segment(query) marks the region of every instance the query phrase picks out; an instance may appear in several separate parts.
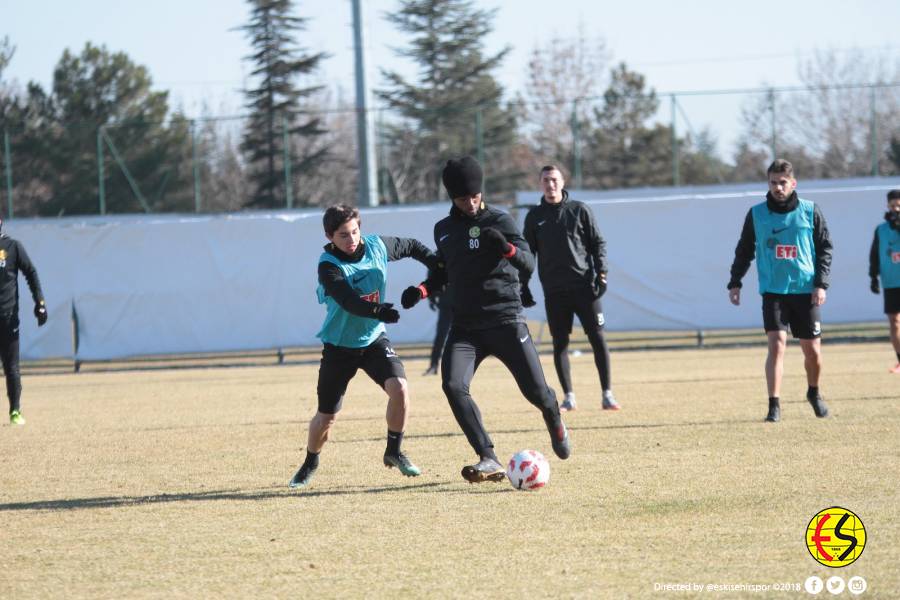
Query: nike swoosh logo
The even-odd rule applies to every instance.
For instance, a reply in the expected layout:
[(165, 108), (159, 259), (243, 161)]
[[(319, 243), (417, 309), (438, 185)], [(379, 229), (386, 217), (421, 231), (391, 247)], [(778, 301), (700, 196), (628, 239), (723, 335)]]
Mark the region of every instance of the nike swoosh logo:
[(536, 224), (539, 226), (543, 225), (546, 221), (544, 220), (545, 221), (540, 221)]
[(352, 282), (354, 283), (358, 283), (363, 280), (366, 276), (366, 274), (359, 274), (361, 275), (356, 275), (352, 277)]
[(447, 238), (451, 234), (446, 234), (442, 236), (441, 236), (438, 241), (441, 242)]
[(525, 336), (519, 339), (520, 343), (524, 343), (528, 338), (528, 335)]
[(784, 227), (780, 229), (777, 229), (773, 228), (772, 230), (772, 234), (777, 234), (784, 231), (788, 229), (790, 227)]

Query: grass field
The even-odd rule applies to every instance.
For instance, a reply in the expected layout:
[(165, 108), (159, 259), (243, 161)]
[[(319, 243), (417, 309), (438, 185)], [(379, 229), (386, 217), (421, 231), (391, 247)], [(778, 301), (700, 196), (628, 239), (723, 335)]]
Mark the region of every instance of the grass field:
[[(799, 585), (810, 575), (865, 576), (870, 588), (861, 598), (900, 597), (900, 377), (887, 374), (892, 356), (889, 344), (826, 345), (822, 390), (834, 416), (817, 420), (804, 398), (805, 384), (799, 347), (788, 348), (780, 424), (765, 423), (764, 348), (613, 353), (613, 376), (621, 413), (599, 411), (599, 388), (589, 354), (572, 358), (580, 410), (568, 416), (575, 452), (567, 462), (554, 458), (539, 413), (520, 396), (506, 370), (492, 358), (478, 372), (472, 389), (502, 458), (524, 447), (540, 450), (551, 458), (550, 486), (536, 493), (516, 492), (506, 484), (469, 485), (459, 477), (460, 467), (474, 458), (443, 397), (438, 377), (420, 377), (425, 361), (407, 361), (414, 410), (404, 446), (425, 473), (411, 480), (381, 466), (385, 432), (383, 393), (361, 374), (354, 381), (312, 487), (297, 493), (286, 485), (302, 458), (307, 422), (315, 408), (316, 365), (107, 372), (24, 376), (24, 427), (0, 426), (0, 519), (0, 598), (273, 597), (476, 597), (618, 598), (675, 597), (806, 597), (805, 591), (664, 591), (656, 584)], [(858, 562), (839, 570), (817, 564), (805, 548), (805, 526), (818, 511), (836, 504), (856, 512), (867, 526), (867, 547)], [(551, 384), (558, 388), (549, 355), (543, 364)]]

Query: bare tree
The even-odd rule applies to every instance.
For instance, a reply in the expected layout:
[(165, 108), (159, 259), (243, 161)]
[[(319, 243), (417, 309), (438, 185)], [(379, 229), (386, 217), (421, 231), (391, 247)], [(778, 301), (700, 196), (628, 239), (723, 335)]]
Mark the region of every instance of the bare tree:
[(585, 129), (592, 114), (591, 105), (600, 96), (607, 81), (608, 65), (611, 55), (603, 38), (585, 38), (584, 28), (580, 25), (577, 38), (571, 39), (555, 38), (545, 45), (534, 48), (528, 64), (528, 81), (526, 90), (520, 99), (522, 104), (522, 129), (527, 135), (531, 148), (542, 160), (563, 161), (570, 164), (574, 145), (573, 128)]
[(750, 100), (743, 108), (745, 135), (742, 139), (746, 151), (769, 151), (774, 145), (776, 153), (795, 162), (809, 160), (805, 177), (845, 177), (872, 173), (873, 153), (880, 173), (890, 173), (895, 168), (887, 152), (892, 137), (900, 135), (900, 88), (888, 85), (900, 82), (900, 59), (888, 54), (874, 54), (860, 50), (842, 51), (830, 49), (816, 52), (811, 58), (798, 64), (798, 76), (809, 91), (794, 91), (760, 95)]

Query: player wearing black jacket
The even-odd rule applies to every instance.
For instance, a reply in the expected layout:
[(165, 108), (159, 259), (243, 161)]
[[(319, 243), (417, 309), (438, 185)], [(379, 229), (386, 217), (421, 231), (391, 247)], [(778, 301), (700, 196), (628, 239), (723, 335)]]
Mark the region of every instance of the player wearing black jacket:
[(471, 157), (448, 161), (442, 173), (443, 183), (454, 204), (449, 215), (433, 227), (438, 259), (445, 266), (419, 286), (407, 288), (402, 297), (403, 308), (409, 308), (429, 294), (429, 290), (447, 285), (445, 301), (451, 302), (452, 322), (441, 366), (443, 388), (456, 419), (479, 458), (479, 463), (462, 468), (462, 475), (468, 482), (499, 481), (504, 480), (505, 472), (494, 451), (494, 445), (484, 427), (479, 409), (469, 391), (471, 379), (481, 362), (490, 355), (496, 356), (512, 373), (522, 394), (541, 411), (557, 456), (565, 460), (572, 453), (569, 435), (561, 417), (554, 393), (547, 384), (538, 355), (524, 318), (520, 297), (519, 274), (532, 272), (534, 259), (513, 220), (507, 213), (485, 205), (481, 197), (483, 173), (477, 161)]
[(43, 326), (47, 320), (47, 311), (36, 269), (27, 254), (23, 245), (18, 241), (3, 234), (0, 237), (0, 356), (4, 371), (10, 411), (10, 423), (16, 425), (25, 425), (25, 420), (20, 411), (21, 383), (19, 364), (19, 314), (18, 274), (21, 270), (29, 286), (34, 303), (34, 313), (39, 326)]
[[(603, 334), (605, 320), (600, 299), (607, 287), (607, 274), (605, 242), (596, 225), (593, 214), (588, 206), (569, 197), (561, 171), (555, 165), (547, 165), (541, 169), (540, 180), (544, 194), (539, 205), (531, 208), (525, 220), (523, 234), (538, 261), (538, 272), (544, 293), (547, 321), (553, 342), (554, 364), (565, 396), (560, 408), (565, 411), (575, 410), (577, 406), (572, 384), (568, 351), (574, 316), (577, 315), (591, 346), (602, 389), (602, 409), (615, 411), (620, 408), (611, 391), (609, 348)], [(522, 284), (522, 301), (527, 308), (535, 304), (528, 286), (528, 277), (524, 276)]]

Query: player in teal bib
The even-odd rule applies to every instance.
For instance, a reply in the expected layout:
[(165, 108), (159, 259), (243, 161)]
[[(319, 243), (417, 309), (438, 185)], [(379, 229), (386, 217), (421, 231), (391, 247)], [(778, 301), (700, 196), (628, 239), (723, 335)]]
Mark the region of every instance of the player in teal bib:
[(436, 256), (418, 240), (373, 235), (361, 236), (359, 211), (352, 206), (338, 205), (327, 209), (323, 218), (325, 233), (329, 241), (319, 259), (317, 298), (326, 308), (325, 320), (317, 336), (324, 342), (317, 387), (318, 408), (309, 425), (306, 458), (289, 484), (292, 488), (306, 487), (319, 465), (319, 455), (333, 427), (349, 382), (360, 368), (388, 394), (387, 419), (388, 428), (387, 445), (383, 458), (384, 466), (396, 468), (405, 476), (418, 476), (421, 471), (401, 450), (410, 399), (404, 368), (385, 333), (385, 324), (399, 321), (399, 312), (386, 302), (387, 262), (411, 256), (432, 269), (438, 266)]
[(884, 287), (884, 311), (887, 316), (890, 327), (890, 337), (898, 362), (889, 372), (896, 374), (900, 373), (900, 188), (887, 193), (888, 210), (885, 214), (885, 222), (877, 226), (870, 252), (870, 260), (869, 273), (871, 280), (870, 290), (877, 295)]
[[(335, 265), (343, 277), (351, 286), (356, 294), (362, 299), (373, 304), (373, 311), (385, 296), (387, 259), (387, 247), (378, 235), (368, 235), (361, 238), (363, 254), (358, 262), (347, 262), (327, 251), (323, 252), (319, 259), (320, 263), (325, 262)], [(336, 299), (327, 293), (324, 286), (320, 283), (317, 289), (318, 303), (326, 305), (326, 315), (325, 320), (317, 336), (325, 343), (352, 348), (360, 348), (368, 346), (380, 335), (386, 332), (384, 323), (371, 315), (359, 316), (345, 310)]]
[(820, 307), (825, 302), (832, 255), (832, 245), (826, 222), (818, 207), (812, 202), (800, 199), (795, 190), (797, 184), (791, 163), (777, 158), (767, 170), (769, 191), (765, 202), (755, 205), (748, 211), (737, 247), (728, 286), (730, 302), (740, 305), (741, 280), (756, 257), (760, 293), (763, 300), (763, 318), (768, 340), (768, 352), (765, 369), (769, 396), (769, 409), (765, 421), (776, 422), (780, 420), (780, 390), (788, 330), (798, 339), (804, 355), (808, 386), (807, 397), (817, 417), (827, 417), (828, 410), (820, 394), (818, 385), (821, 368), (821, 326)]

